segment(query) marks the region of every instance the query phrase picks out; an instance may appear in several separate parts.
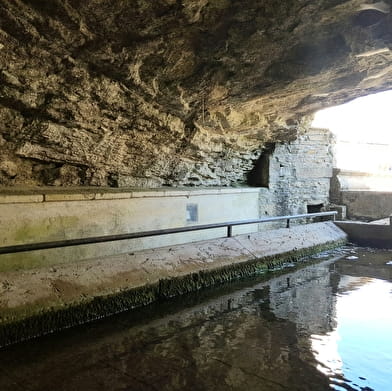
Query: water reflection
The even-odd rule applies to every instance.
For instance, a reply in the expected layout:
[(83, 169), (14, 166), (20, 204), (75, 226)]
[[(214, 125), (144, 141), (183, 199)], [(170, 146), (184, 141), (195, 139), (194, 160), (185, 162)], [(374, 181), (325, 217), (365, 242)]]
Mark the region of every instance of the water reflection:
[(344, 257), (340, 260), (330, 259), (287, 274), (280, 275), (267, 282), (241, 283), (205, 294), (183, 297), (171, 303), (119, 316), (0, 351), (0, 390), (92, 390), (289, 390), (314, 391), (334, 388), (338, 390), (387, 390), (392, 381), (389, 371), (392, 367), (391, 338), (392, 323), (391, 266), (385, 265), (392, 257), (390, 252), (358, 252), (358, 261), (348, 261)]

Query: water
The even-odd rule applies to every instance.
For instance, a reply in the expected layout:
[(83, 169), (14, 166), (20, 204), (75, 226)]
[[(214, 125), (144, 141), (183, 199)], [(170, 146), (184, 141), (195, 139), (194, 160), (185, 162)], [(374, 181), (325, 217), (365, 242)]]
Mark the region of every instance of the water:
[(392, 391), (392, 251), (347, 248), (339, 252), (321, 254), (316, 257), (319, 263), (277, 274), (269, 281), (255, 279), (184, 297), (95, 323), (3, 349), (0, 353), (0, 391), (91, 390), (138, 390), (270, 390), (367, 390)]

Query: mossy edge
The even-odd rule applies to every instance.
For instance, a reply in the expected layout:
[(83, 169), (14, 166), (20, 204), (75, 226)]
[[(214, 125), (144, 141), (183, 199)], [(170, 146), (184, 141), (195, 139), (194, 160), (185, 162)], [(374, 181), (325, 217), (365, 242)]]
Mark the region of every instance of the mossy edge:
[(283, 266), (287, 263), (297, 262), (303, 258), (325, 250), (336, 248), (345, 244), (347, 240), (343, 239), (318, 245), (303, 249), (295, 250), (283, 253), (233, 264), (209, 270), (202, 270), (183, 276), (160, 280), (156, 283), (126, 290), (105, 296), (96, 297), (82, 303), (73, 303), (61, 308), (50, 308), (42, 309), (39, 313), (27, 318), (12, 321), (6, 324), (0, 325), (0, 347), (8, 345), (85, 323), (128, 310), (150, 304), (156, 301), (196, 291), (208, 287), (239, 279), (269, 272), (276, 267)]

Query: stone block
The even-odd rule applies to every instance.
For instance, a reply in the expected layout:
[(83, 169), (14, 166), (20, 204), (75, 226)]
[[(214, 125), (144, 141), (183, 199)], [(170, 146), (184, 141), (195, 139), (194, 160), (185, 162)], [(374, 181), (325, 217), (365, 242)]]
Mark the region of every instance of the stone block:
[(331, 211), (337, 211), (338, 213), (336, 216), (336, 220), (345, 220), (347, 216), (347, 208), (345, 205), (341, 205), (331, 204), (328, 209)]
[(158, 191), (134, 191), (132, 194), (132, 198), (136, 198), (155, 197), (164, 197), (166, 192), (157, 190)]
[(12, 195), (0, 194), (0, 204), (5, 204), (26, 203), (39, 203), (44, 201), (44, 196), (41, 194), (21, 195)]
[(102, 200), (121, 199), (127, 199), (132, 198), (133, 194), (132, 192), (121, 192), (119, 193), (115, 192), (111, 192), (109, 193), (96, 193), (95, 196), (95, 200)]
[(194, 193), (186, 190), (166, 190), (163, 192), (163, 196), (170, 197), (189, 197), (190, 193), (192, 193), (192, 194)]
[(330, 167), (317, 167), (301, 166), (303, 167), (298, 167), (296, 168), (296, 172), (298, 177), (309, 178), (328, 178), (332, 177), (332, 168)]
[(95, 193), (66, 193), (62, 194), (60, 193), (56, 193), (54, 194), (45, 194), (45, 199), (43, 199), (47, 202), (66, 201), (79, 201), (94, 200), (95, 198)]

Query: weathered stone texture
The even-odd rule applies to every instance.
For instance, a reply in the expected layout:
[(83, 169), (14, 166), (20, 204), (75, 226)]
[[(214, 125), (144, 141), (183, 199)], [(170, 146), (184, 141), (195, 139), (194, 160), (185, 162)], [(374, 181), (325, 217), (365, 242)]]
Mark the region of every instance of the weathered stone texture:
[(391, 0), (370, 4), (357, 0), (296, 0), (280, 2), (275, 0), (181, 0), (131, 1), (81, 0), (3, 0), (0, 5), (0, 185), (100, 185), (149, 187), (165, 185), (234, 185), (242, 182), (265, 143), (291, 140), (298, 132), (299, 119), (321, 107), (340, 103), (361, 95), (392, 87), (392, 31)]
[(326, 207), (329, 203), (328, 197), (333, 164), (332, 143), (332, 135), (328, 130), (311, 128), (300, 136), (293, 142), (276, 145), (274, 152), (270, 155), (269, 180), (269, 188), (263, 191), (260, 204), (261, 214), (276, 215), (296, 214), (307, 213), (307, 205)]

